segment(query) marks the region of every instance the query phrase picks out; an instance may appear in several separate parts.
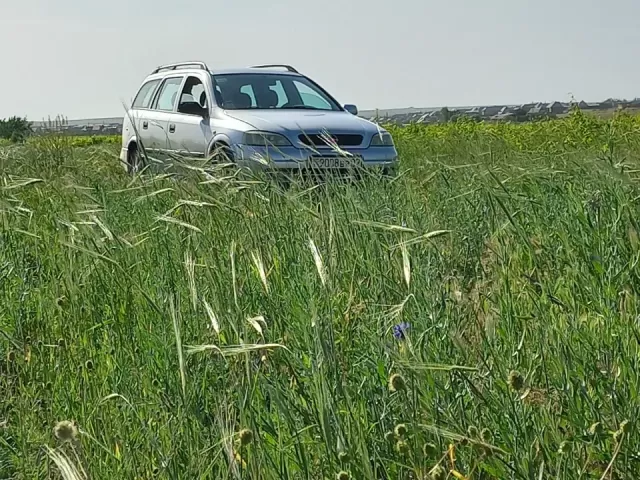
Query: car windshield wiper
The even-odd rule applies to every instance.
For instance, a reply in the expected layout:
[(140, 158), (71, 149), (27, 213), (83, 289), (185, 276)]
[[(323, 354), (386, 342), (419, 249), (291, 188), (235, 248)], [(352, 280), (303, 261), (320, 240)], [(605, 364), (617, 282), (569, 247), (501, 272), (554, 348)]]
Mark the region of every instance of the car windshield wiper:
[(304, 105), (292, 105), (290, 106), (283, 106), (279, 108), (284, 109), (294, 109), (313, 110), (322, 110), (316, 107)]

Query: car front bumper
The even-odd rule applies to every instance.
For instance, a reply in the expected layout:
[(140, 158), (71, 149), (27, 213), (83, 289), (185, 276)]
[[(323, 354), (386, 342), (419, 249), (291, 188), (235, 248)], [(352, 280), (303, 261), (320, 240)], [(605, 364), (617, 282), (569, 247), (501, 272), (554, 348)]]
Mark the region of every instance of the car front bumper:
[[(338, 159), (344, 160), (351, 165), (357, 168), (374, 168), (393, 169), (397, 165), (398, 157), (395, 147), (390, 146), (378, 147), (372, 147), (361, 149), (345, 149), (341, 152), (326, 148), (320, 148), (316, 150), (298, 148), (293, 146), (283, 147), (268, 147), (241, 145), (236, 145), (233, 149), (235, 163), (239, 166), (260, 169), (291, 170), (305, 170), (322, 168), (317, 166), (313, 159), (319, 158)], [(326, 168), (327, 171), (333, 168)]]

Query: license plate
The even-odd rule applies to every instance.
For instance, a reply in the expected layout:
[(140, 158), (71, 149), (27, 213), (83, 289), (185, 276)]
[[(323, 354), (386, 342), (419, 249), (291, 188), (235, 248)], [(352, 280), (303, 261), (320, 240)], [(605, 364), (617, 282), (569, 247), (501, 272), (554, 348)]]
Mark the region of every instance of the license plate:
[(311, 157), (309, 163), (312, 168), (323, 169), (345, 169), (356, 165), (359, 159), (355, 157)]

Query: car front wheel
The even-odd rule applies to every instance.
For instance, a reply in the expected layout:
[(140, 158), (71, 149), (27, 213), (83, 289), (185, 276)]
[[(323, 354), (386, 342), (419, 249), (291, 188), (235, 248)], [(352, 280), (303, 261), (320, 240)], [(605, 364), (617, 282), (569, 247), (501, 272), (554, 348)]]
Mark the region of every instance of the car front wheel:
[(216, 143), (213, 147), (210, 156), (211, 162), (218, 165), (223, 164), (230, 164), (234, 163), (233, 153), (230, 147), (225, 144), (221, 143)]

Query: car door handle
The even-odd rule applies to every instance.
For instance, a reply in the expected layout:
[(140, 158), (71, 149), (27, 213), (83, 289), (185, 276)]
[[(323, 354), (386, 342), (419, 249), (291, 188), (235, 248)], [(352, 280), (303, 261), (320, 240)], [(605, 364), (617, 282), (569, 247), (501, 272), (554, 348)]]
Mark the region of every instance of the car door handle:
[(148, 129), (148, 121), (143, 121), (142, 125), (143, 129)]
[(175, 131), (175, 124), (170, 124), (169, 127), (169, 131), (170, 133), (174, 133)]

